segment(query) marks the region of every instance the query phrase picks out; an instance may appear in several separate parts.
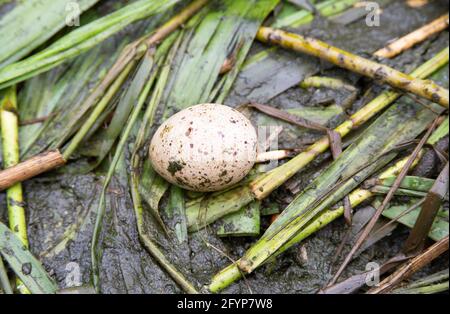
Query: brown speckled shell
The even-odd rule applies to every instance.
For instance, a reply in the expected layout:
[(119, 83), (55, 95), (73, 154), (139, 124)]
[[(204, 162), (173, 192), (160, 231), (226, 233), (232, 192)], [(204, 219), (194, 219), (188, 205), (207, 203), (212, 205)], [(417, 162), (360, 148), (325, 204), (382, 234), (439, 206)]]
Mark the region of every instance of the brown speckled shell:
[(240, 181), (249, 173), (255, 162), (257, 151), (257, 137), (255, 129), (247, 118), (238, 111), (227, 106), (216, 104), (200, 104), (181, 111), (174, 115), (159, 127), (151, 141), (150, 150), (150, 159), (155, 170), (163, 177), (170, 182), (186, 189), (196, 191), (205, 192), (222, 190)]

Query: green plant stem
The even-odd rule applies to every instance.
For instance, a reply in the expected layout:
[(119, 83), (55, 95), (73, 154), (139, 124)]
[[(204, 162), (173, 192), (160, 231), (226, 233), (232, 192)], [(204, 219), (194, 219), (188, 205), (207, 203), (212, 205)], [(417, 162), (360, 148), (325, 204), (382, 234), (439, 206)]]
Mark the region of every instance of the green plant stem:
[[(0, 106), (0, 120), (2, 139), (2, 146), (4, 168), (8, 168), (17, 165), (19, 162), (19, 125), (17, 113), (18, 111), (16, 95), (16, 87), (12, 86), (7, 92)], [(24, 246), (28, 248), (27, 226), (26, 222), (22, 185), (21, 183), (17, 183), (6, 190), (7, 199), (8, 214), (9, 222), (9, 226), (20, 239)], [(26, 294), (30, 292), (28, 290), (18, 279), (17, 286), (20, 292)]]
[[(334, 284), (342, 273), (345, 268), (350, 262), (352, 258), (356, 253), (370, 234), (379, 218), (394, 196), (395, 189), (401, 182), (415, 161), (422, 153), (423, 145), (425, 145), (434, 130), (439, 124), (439, 115), (428, 128), (427, 132), (422, 136), (419, 142), (409, 157), (407, 162), (396, 179), (392, 187), (383, 200), (380, 206), (377, 207), (375, 212), (356, 240), (350, 251), (346, 256), (330, 283), (330, 286)], [(428, 233), (424, 234), (426, 238)]]
[(64, 149), (63, 154), (64, 159), (68, 160), (73, 153), (78, 147), (80, 143), (84, 140), (86, 135), (90, 131), (92, 126), (96, 123), (98, 119), (109, 103), (114, 96), (120, 89), (122, 85), (125, 81), (133, 68), (135, 67), (136, 61), (130, 62), (120, 74), (99, 102), (86, 121), (84, 122), (82, 126), (69, 143), (68, 147)]
[[(4, 168), (8, 168), (16, 165), (19, 161), (18, 125), (16, 91), (16, 87), (12, 87), (8, 91), (0, 107), (0, 121), (2, 136), (2, 146)], [(20, 183), (15, 185), (7, 190), (8, 205), (9, 221), (10, 227), (22, 241), (27, 247), (28, 245), (24, 207), (22, 206), (23, 202), (22, 187)]]

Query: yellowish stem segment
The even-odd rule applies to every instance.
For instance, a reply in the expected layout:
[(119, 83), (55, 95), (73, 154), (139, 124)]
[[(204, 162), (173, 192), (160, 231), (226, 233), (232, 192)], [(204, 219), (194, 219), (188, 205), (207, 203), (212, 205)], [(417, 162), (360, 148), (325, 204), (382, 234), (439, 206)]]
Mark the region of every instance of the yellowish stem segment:
[[(4, 168), (8, 168), (14, 166), (19, 163), (19, 124), (17, 114), (17, 110), (16, 87), (12, 86), (7, 92), (0, 105), (0, 120), (2, 140), (2, 147)], [(6, 193), (7, 197), (8, 215), (10, 228), (20, 239), (25, 246), (28, 247), (28, 242), (26, 221), (22, 187), (21, 183), (17, 183), (7, 189)], [(30, 293), (20, 280), (17, 280), (17, 287), (22, 294)]]
[(343, 89), (347, 90), (351, 92), (355, 92), (357, 89), (353, 86), (349, 84), (344, 82), (343, 80), (337, 78), (327, 77), (315, 76), (311, 76), (303, 80), (299, 85), (303, 88), (308, 88), (312, 87), (319, 88), (327, 88), (339, 90), (339, 89)]
[(338, 48), (332, 46), (324, 42), (311, 38), (304, 37), (300, 35), (266, 27), (261, 27), (257, 34), (257, 39), (263, 42), (268, 43), (275, 44), (285, 48), (304, 53), (323, 59), (345, 69), (358, 73), (407, 92), (411, 93), (439, 104), (446, 108), (449, 108), (449, 91), (430, 80), (423, 80), (403, 73), (385, 65), (364, 58)]
[(414, 31), (398, 39), (391, 43), (387, 46), (375, 52), (374, 55), (378, 57), (387, 58), (392, 58), (415, 45), (425, 40), (434, 34), (444, 30), (448, 27), (449, 19), (449, 13), (442, 16)]

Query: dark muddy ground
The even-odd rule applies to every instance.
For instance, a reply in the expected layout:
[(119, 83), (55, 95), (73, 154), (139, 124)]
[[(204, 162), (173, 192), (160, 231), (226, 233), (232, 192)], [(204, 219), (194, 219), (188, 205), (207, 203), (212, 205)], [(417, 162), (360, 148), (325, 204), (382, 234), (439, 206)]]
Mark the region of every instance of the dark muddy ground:
[[(86, 284), (91, 281), (90, 244), (96, 205), (100, 191), (103, 177), (101, 171), (84, 175), (69, 175), (55, 174), (25, 182), (30, 242), (33, 253), (41, 258), (45, 267), (64, 289), (68, 283), (67, 276), (76, 262), (82, 274), (82, 282)], [(103, 293), (177, 293), (181, 290), (156, 263), (139, 242), (132, 205), (128, 192), (126, 174), (118, 174), (109, 188), (106, 218), (102, 234), (101, 287)], [(225, 293), (246, 293), (250, 291), (257, 293), (314, 293), (323, 286), (333, 273), (331, 262), (346, 230), (343, 220), (339, 219), (279, 257), (276, 261), (259, 269), (245, 281), (241, 280), (227, 289)], [(321, 20), (314, 22), (313, 28), (300, 31), (327, 41), (347, 50), (366, 56), (386, 44), (389, 40), (413, 30), (448, 10), (448, 1), (433, 1), (422, 9), (413, 9), (406, 6), (403, 1), (394, 2), (383, 9), (380, 27), (367, 27), (363, 18), (346, 26)], [(210, 243), (234, 259), (240, 258), (254, 240), (253, 238), (217, 238), (213, 226), (190, 236), (189, 245), (181, 246), (168, 240), (149, 216), (149, 230), (172, 262), (193, 282), (199, 287), (208, 284), (212, 276), (229, 263), (229, 258), (206, 245)], [(400, 226), (392, 234), (368, 249), (351, 263), (343, 277), (365, 270), (367, 262), (383, 262), (399, 250), (408, 233), (407, 229)], [(307, 91), (294, 87), (269, 100), (270, 104), (283, 109), (315, 106), (331, 98), (339, 105), (346, 96), (329, 91)], [(390, 63), (397, 68), (407, 72), (449, 44), (446, 30), (442, 35), (428, 39), (424, 44), (412, 49)], [(325, 155), (289, 182), (299, 189), (306, 185), (329, 159)], [(368, 82), (346, 72), (330, 68), (328, 64), (319, 64), (319, 72), (328, 75), (338, 75), (356, 84), (363, 89), (368, 86)], [(266, 203), (276, 202), (282, 209), (294, 196), (283, 186)], [(421, 272), (428, 273), (448, 268), (447, 253)], [(227, 102), (237, 106), (242, 99), (233, 95)], [(303, 139), (312, 140), (321, 134), (305, 133)], [(353, 108), (346, 108), (351, 112), (361, 105), (363, 101), (357, 101)], [(330, 126), (336, 125), (343, 116), (330, 121)], [(1, 209), (5, 208), (3, 193), (0, 197)], [(268, 225), (267, 218), (263, 218), (263, 227)], [(255, 51), (262, 49), (259, 44), (255, 44)], [(280, 142), (281, 146), (289, 146), (289, 142)], [(436, 171), (428, 167), (424, 167), (426, 172)], [(288, 52), (292, 58), (303, 58)]]

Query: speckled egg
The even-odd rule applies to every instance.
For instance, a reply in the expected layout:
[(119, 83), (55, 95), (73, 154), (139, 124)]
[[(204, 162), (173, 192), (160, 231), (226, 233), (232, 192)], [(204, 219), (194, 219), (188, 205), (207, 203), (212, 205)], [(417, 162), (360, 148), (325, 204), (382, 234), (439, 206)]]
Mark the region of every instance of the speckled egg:
[(171, 117), (159, 127), (151, 141), (150, 150), (150, 159), (155, 170), (163, 177), (170, 182), (188, 190), (206, 192), (222, 190), (240, 181), (249, 173), (255, 162), (257, 151), (257, 137), (255, 129), (247, 118), (235, 109), (219, 104), (200, 104), (181, 111)]

